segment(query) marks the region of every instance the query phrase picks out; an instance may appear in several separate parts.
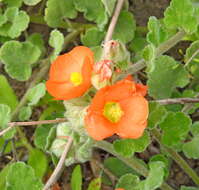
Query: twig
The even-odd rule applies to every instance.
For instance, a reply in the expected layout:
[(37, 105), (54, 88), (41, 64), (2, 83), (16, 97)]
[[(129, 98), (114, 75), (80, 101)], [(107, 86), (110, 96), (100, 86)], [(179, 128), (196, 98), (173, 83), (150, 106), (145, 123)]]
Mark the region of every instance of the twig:
[(64, 165), (67, 154), (69, 151), (73, 141), (72, 137), (69, 137), (63, 152), (59, 161), (53, 173), (45, 185), (43, 189), (44, 190), (49, 190), (51, 186), (55, 183), (56, 183), (57, 180), (61, 174), (64, 168)]
[(124, 0), (118, 0), (117, 3), (115, 10), (109, 25), (105, 38), (104, 43), (105, 43), (111, 40), (112, 38), (112, 37), (116, 24), (121, 10), (124, 2)]
[(12, 122), (8, 123), (8, 126), (10, 126), (0, 132), (0, 136), (4, 135), (6, 132), (10, 130), (16, 126), (31, 126), (35, 125), (48, 124), (53, 124), (65, 122), (68, 120), (64, 118), (58, 118), (60, 119), (50, 120), (35, 121), (21, 122)]
[(199, 103), (199, 98), (172, 98), (174, 99), (170, 98), (168, 99), (156, 100), (150, 101), (153, 102), (157, 102), (163, 105), (172, 104), (179, 104), (194, 103)]

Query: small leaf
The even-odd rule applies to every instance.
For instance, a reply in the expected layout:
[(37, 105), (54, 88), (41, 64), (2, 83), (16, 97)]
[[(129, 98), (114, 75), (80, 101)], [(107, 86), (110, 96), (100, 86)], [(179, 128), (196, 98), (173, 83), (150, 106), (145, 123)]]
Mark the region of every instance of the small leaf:
[(82, 188), (82, 174), (80, 165), (77, 165), (74, 169), (72, 173), (71, 182), (71, 189), (74, 190), (81, 190)]
[(196, 15), (194, 14), (196, 13), (192, 3), (190, 0), (181, 0), (179, 4), (179, 0), (172, 0), (169, 7), (168, 7), (164, 13), (165, 16), (164, 21), (165, 25), (169, 28), (174, 29), (178, 29), (179, 27), (183, 29), (188, 33), (192, 33), (196, 31), (197, 29), (198, 24)]
[(35, 190), (41, 190), (43, 186), (42, 181), (35, 177), (34, 171), (31, 167), (27, 165), (22, 162), (15, 162), (17, 163), (13, 163), (10, 168), (6, 179), (6, 190), (18, 190), (22, 189)]
[(81, 41), (83, 44), (84, 45), (89, 47), (96, 46), (100, 45), (104, 37), (105, 33), (98, 30), (98, 28), (94, 27), (87, 29), (84, 35), (81, 35)]
[(1, 190), (5, 190), (6, 186), (6, 178), (9, 171), (11, 165), (9, 164), (5, 166), (0, 172), (0, 180), (1, 178), (0, 183), (0, 188)]
[(60, 1), (54, 0), (48, 0), (47, 2), (47, 6), (45, 10), (45, 16), (44, 18), (47, 23), (50, 27), (54, 27), (55, 28), (59, 26), (63, 21), (64, 18), (68, 18), (72, 19), (76, 17), (77, 16), (77, 12), (74, 7), (73, 0), (58, 0)]
[(163, 162), (157, 161), (156, 162), (152, 162), (149, 164), (149, 168), (150, 168), (149, 174), (146, 180), (142, 181), (142, 185), (141, 185), (143, 188), (143, 190), (154, 190), (161, 186), (162, 182), (163, 184), (164, 178), (164, 168), (165, 166)]
[(11, 38), (15, 38), (19, 36), (20, 36), (21, 32), (25, 30), (28, 26), (29, 22), (29, 17), (25, 11), (18, 11), (20, 10), (16, 7), (11, 7), (6, 9), (5, 15), (7, 18), (7, 22), (0, 27), (0, 35), (5, 36), (7, 36)]
[(98, 178), (94, 179), (91, 181), (87, 190), (101, 190), (101, 178)]
[(103, 3), (107, 13), (110, 15), (108, 16), (111, 16), (113, 12), (115, 6), (116, 0), (102, 0), (102, 4)]
[(32, 110), (30, 106), (25, 106), (27, 107), (23, 107), (20, 109), (19, 116), (19, 120), (22, 121), (29, 120), (29, 118), (30, 118), (32, 114)]
[(34, 149), (30, 152), (28, 160), (28, 165), (29, 165), (33, 168), (35, 172), (35, 176), (41, 179), (42, 179), (42, 178), (45, 174), (47, 170), (48, 166), (48, 161), (46, 155), (41, 151), (37, 149)]
[(181, 141), (185, 140), (186, 137), (190, 129), (191, 124), (191, 120), (190, 117), (181, 112), (177, 112), (175, 113), (169, 112), (163, 121), (160, 125), (161, 129), (163, 130), (162, 139), (161, 138), (162, 143), (168, 146), (174, 147), (174, 146), (178, 145)]
[(191, 132), (193, 135), (194, 136), (198, 136), (199, 134), (199, 121), (196, 122), (195, 121), (191, 127)]
[(46, 88), (44, 83), (40, 83), (38, 84), (34, 87), (29, 90), (27, 96), (27, 100), (28, 98), (29, 104), (30, 106), (35, 105), (39, 102), (40, 99), (44, 96), (46, 92)]
[[(11, 77), (20, 81), (23, 81), (28, 80), (31, 75), (31, 64), (35, 63), (38, 59), (40, 56), (41, 52), (38, 48), (31, 43), (29, 42), (7, 41), (9, 42), (4, 43), (0, 50), (0, 58), (5, 65), (5, 69), (7, 72)], [(15, 51), (12, 50), (14, 49)]]
[(158, 99), (163, 98), (169, 98), (176, 87), (183, 87), (189, 82), (188, 73), (184, 68), (182, 65), (177, 62), (172, 58), (168, 56), (160, 56), (151, 64), (153, 65), (151, 68), (148, 74), (149, 79), (147, 83), (147, 84), (149, 88), (149, 92), (150, 96), (151, 96)]
[(14, 110), (18, 104), (18, 100), (16, 94), (15, 95), (14, 91), (8, 82), (5, 76), (4, 75), (0, 75), (0, 104), (4, 104), (8, 105), (11, 109), (12, 110)]
[(117, 184), (116, 187), (117, 188), (122, 188), (128, 190), (138, 190), (138, 185), (140, 181), (138, 177), (138, 176), (130, 174), (126, 174), (124, 175), (119, 179)]
[(163, 29), (161, 26), (160, 22), (156, 17), (152, 16), (150, 18), (149, 16), (148, 26), (149, 32), (147, 34), (147, 38), (148, 42), (154, 44), (156, 47), (167, 39), (167, 34)]
[(134, 17), (132, 13), (127, 11), (121, 11), (114, 31), (113, 38), (114, 39), (118, 40), (124, 43), (128, 43), (129, 42), (133, 39), (135, 34), (136, 24)]
[(54, 30), (50, 33), (49, 45), (54, 48), (53, 54), (51, 58), (52, 62), (56, 57), (60, 52), (61, 52), (63, 44), (64, 44), (64, 37), (62, 33), (56, 29)]
[(33, 6), (39, 3), (41, 0), (23, 0), (26, 5)]
[(199, 143), (199, 136), (195, 136), (197, 137), (194, 137), (191, 141), (184, 144), (183, 143), (183, 148), (182, 148), (185, 155), (189, 158), (198, 159), (199, 157), (199, 145), (198, 147)]
[(181, 186), (180, 190), (199, 190), (199, 188), (194, 187), (182, 186)]
[(149, 105), (149, 112), (148, 123), (148, 127), (151, 128), (157, 127), (158, 124), (162, 122), (162, 121), (165, 117), (167, 113), (167, 112), (164, 106), (161, 105), (155, 102), (150, 102)]
[[(154, 61), (156, 56), (156, 50), (154, 45), (152, 44), (148, 44), (150, 45), (145, 46), (143, 50), (142, 51), (142, 56), (148, 63), (149, 61), (149, 63)], [(148, 69), (153, 70), (152, 64), (150, 64), (150, 67), (152, 67)]]
[(100, 27), (98, 28), (103, 28), (108, 21), (108, 17), (104, 6), (101, 0), (94, 0), (96, 1), (90, 0), (74, 0), (74, 3), (77, 10), (81, 12), (84, 12), (84, 16), (87, 20), (92, 21), (94, 21)]
[(4, 104), (0, 104), (0, 128), (3, 129), (7, 127), (8, 122), (10, 122), (11, 116), (11, 112), (10, 107)]

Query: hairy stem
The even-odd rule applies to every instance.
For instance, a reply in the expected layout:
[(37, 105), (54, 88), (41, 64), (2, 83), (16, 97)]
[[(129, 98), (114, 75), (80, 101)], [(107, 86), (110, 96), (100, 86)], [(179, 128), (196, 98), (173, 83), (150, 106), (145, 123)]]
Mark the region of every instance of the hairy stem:
[[(138, 173), (144, 176), (145, 177), (149, 176), (148, 175), (148, 169), (139, 162), (139, 160), (133, 157), (129, 158), (124, 158), (126, 157), (121, 156), (116, 152), (114, 151), (113, 146), (112, 144), (106, 141), (98, 141), (95, 143), (95, 147), (98, 148), (99, 148), (115, 156)], [(174, 189), (167, 184), (168, 183), (163, 183), (161, 187), (162, 190), (172, 190)]]
[(188, 174), (190, 178), (194, 181), (195, 184), (199, 186), (199, 177), (195, 172), (187, 163), (179, 154), (172, 149), (165, 146), (161, 143), (160, 138), (161, 140), (161, 135), (159, 131), (157, 129), (153, 129), (152, 132), (153, 135), (159, 143), (163, 149), (164, 150), (168, 153), (169, 153), (169, 154), (174, 161), (184, 170), (184, 172)]

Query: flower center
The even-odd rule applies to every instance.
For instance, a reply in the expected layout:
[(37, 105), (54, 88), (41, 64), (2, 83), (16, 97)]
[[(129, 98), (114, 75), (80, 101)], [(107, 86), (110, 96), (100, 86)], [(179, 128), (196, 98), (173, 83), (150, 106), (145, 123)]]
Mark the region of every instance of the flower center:
[(113, 123), (117, 123), (121, 118), (124, 113), (123, 112), (121, 108), (119, 103), (115, 102), (107, 102), (104, 107), (103, 112), (103, 116), (107, 117), (105, 118), (107, 119), (111, 122)]
[(73, 86), (77, 86), (80, 85), (83, 81), (83, 79), (81, 73), (77, 72), (72, 72), (70, 76), (70, 81), (75, 85)]

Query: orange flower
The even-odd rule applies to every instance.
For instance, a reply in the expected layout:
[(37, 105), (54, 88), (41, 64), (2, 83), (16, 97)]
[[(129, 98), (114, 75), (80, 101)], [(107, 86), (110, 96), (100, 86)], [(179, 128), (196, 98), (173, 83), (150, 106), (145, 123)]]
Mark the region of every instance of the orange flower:
[(49, 80), (46, 82), (46, 86), (49, 93), (58, 100), (67, 100), (78, 97), (82, 96), (88, 89), (91, 85), (91, 76), (93, 68), (94, 60), (93, 53), (89, 48), (82, 46), (78, 46), (68, 53), (58, 56), (56, 60), (52, 63), (50, 70), (49, 76)]
[(148, 104), (147, 100), (142, 96), (146, 94), (147, 87), (143, 85), (139, 84), (140, 85), (133, 83), (135, 82), (125, 79), (111, 86), (107, 86), (99, 90), (96, 94), (92, 101), (92, 102), (87, 111), (87, 114), (85, 118), (85, 123), (86, 129), (90, 136), (97, 140), (101, 140), (108, 137), (113, 135), (115, 133), (122, 138), (138, 138), (142, 136), (143, 132), (147, 125), (148, 111)]

